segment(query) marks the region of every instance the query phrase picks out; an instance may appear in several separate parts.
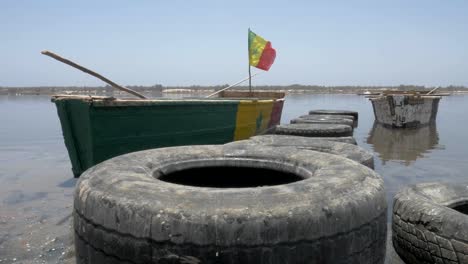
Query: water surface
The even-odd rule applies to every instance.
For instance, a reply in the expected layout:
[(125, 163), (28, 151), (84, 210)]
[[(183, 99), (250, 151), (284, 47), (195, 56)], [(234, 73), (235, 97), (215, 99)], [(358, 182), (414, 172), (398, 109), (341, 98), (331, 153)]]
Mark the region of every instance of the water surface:
[(350, 95), (310, 95), (291, 95), (287, 97), (283, 114), (282, 123), (286, 123), (293, 118), (306, 113), (308, 109), (342, 109), (359, 111), (359, 123), (354, 132), (358, 145), (374, 153), (375, 157), (375, 169), (384, 179), (389, 203), (397, 191), (404, 186), (421, 182), (436, 181), (455, 182), (468, 181), (468, 145), (465, 131), (468, 131), (468, 95), (458, 95), (443, 97), (440, 102), (436, 125), (419, 129), (400, 130), (396, 129), (387, 129), (374, 124), (373, 110), (370, 102), (364, 96)]
[[(76, 181), (73, 177), (70, 162), (65, 148), (55, 107), (50, 101), (49, 97), (33, 96), (0, 96), (0, 263), (54, 263), (71, 262), (73, 256), (70, 247), (71, 235), (70, 218), (74, 185)], [(468, 96), (461, 95), (445, 97), (440, 101), (437, 125), (416, 130), (389, 130), (374, 124), (374, 119), (371, 105), (366, 98), (354, 95), (294, 95), (287, 96), (283, 112), (282, 123), (288, 123), (292, 119), (307, 113), (310, 109), (346, 109), (359, 111), (359, 124), (354, 133), (359, 145), (375, 153), (375, 169), (384, 179), (389, 203), (398, 189), (413, 183), (433, 181), (459, 182), (468, 180), (468, 146), (466, 142), (466, 131), (468, 131)]]

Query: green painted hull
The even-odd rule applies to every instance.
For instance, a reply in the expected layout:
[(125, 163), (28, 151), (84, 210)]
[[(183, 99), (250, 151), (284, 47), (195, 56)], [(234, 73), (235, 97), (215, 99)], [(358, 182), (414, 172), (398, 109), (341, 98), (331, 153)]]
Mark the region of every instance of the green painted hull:
[[(127, 153), (147, 149), (172, 146), (206, 144), (221, 144), (263, 133), (280, 122), (283, 99), (258, 100), (232, 100), (224, 99), (202, 100), (108, 100), (79, 97), (64, 97), (56, 96), (52, 101), (56, 104), (66, 145), (72, 165), (73, 174), (77, 177), (88, 168), (110, 158)], [(249, 111), (254, 115), (252, 121), (248, 121)]]

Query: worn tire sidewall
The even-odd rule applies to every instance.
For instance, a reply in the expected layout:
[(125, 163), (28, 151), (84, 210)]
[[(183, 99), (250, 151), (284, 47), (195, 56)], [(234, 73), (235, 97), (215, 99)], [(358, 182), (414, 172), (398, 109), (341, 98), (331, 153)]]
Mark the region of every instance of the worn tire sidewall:
[[(381, 233), (385, 231), (386, 201), (382, 178), (370, 169), (354, 161), (334, 155), (307, 150), (298, 150), (294, 148), (285, 148), (280, 152), (271, 147), (219, 146), (185, 146), (142, 151), (119, 156), (99, 164), (86, 171), (77, 182), (74, 205), (75, 219), (84, 220), (108, 232), (161, 245), (190, 245), (198, 247), (213, 246), (227, 248), (271, 247), (283, 244), (306, 243), (334, 237), (340, 234), (348, 234), (377, 221)], [(313, 173), (313, 176), (301, 181), (276, 186), (247, 188), (215, 188), (193, 187), (163, 182), (153, 177), (155, 171), (161, 171), (169, 165), (189, 163), (194, 160), (218, 160), (221, 165), (224, 159), (233, 160), (239, 159), (273, 161), (278, 164), (285, 164), (298, 171)], [(343, 252), (348, 252), (378, 238), (373, 235), (344, 243)], [(80, 221), (75, 221), (75, 233), (84, 238), (87, 233), (82, 233)]]

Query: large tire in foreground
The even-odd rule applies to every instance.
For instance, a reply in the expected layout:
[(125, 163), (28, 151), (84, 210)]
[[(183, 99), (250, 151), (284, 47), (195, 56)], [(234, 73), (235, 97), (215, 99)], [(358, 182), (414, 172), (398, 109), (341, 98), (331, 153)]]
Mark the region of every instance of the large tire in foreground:
[(280, 147), (295, 147), (299, 149), (303, 149), (317, 151), (341, 156), (353, 160), (366, 166), (372, 169), (374, 168), (374, 158), (372, 154), (366, 150), (358, 146), (350, 144), (338, 142), (334, 142), (320, 139), (320, 138), (301, 137), (293, 136), (271, 135), (266, 135), (260, 136), (253, 137), (248, 140), (236, 141), (225, 145), (250, 145), (257, 144), (265, 146)]
[(468, 263), (468, 184), (424, 183), (412, 186), (400, 192), (396, 195), (394, 200), (392, 229), (393, 231), (393, 242), (395, 250), (406, 263)]
[(273, 134), (282, 135), (307, 136), (305, 137), (337, 137), (352, 136), (353, 132), (353, 128), (351, 126), (338, 124), (285, 124), (283, 125), (277, 125), (273, 131)]
[(310, 119), (302, 118), (295, 118), (290, 121), (291, 124), (295, 124), (296, 123), (301, 124), (299, 123), (308, 124), (337, 124), (348, 125), (352, 127), (354, 125), (354, 121), (349, 119), (322, 119), (318, 118), (314, 119), (308, 118)]
[(329, 141), (346, 143), (350, 144), (357, 145), (356, 139), (355, 138), (350, 136), (344, 137), (302, 137), (298, 136), (280, 135), (260, 135), (249, 138), (250, 139), (255, 140), (259, 137), (259, 140), (263, 140), (260, 138), (274, 136), (279, 138), (280, 137), (285, 139), (283, 140), (291, 140), (289, 141), (296, 140), (301, 140), (305, 138), (325, 140)]
[(286, 148), (279, 153), (273, 147), (219, 146), (192, 146), (165, 148), (137, 152), (119, 156), (99, 164), (86, 171), (80, 178), (77, 184), (74, 203), (74, 228), (78, 263), (335, 263), (383, 263), (385, 251), (386, 217), (386, 203), (382, 179), (370, 169), (346, 158), (324, 153)]
[(328, 115), (349, 115), (353, 116), (355, 120), (358, 120), (358, 112), (354, 111), (346, 110), (310, 110), (309, 113), (311, 115), (321, 114)]

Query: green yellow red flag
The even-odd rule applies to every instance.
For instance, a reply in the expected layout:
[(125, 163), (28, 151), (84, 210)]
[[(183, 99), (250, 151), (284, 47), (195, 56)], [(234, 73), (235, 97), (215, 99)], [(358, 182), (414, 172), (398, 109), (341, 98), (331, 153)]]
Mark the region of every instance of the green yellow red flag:
[(249, 55), (249, 63), (250, 65), (263, 70), (268, 71), (273, 63), (275, 59), (276, 55), (276, 50), (271, 47), (271, 42), (264, 39), (258, 35), (253, 32), (249, 29), (248, 41)]

